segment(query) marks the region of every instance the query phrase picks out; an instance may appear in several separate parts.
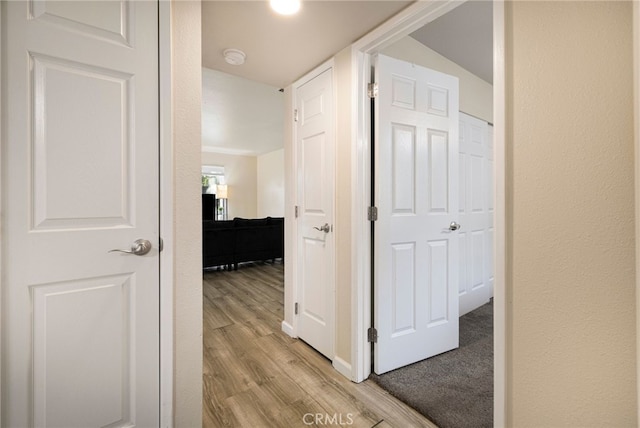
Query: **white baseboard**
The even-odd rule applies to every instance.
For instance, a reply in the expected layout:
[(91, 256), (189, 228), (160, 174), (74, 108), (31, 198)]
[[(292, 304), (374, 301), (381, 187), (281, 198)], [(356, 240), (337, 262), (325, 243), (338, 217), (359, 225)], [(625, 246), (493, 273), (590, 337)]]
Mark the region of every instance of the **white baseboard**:
[(352, 369), (351, 364), (350, 364), (344, 360), (336, 356), (333, 360), (332, 364), (334, 368), (335, 369), (341, 374), (347, 378), (351, 380), (352, 378)]
[(297, 338), (297, 336), (294, 331), (293, 326), (285, 321), (282, 321), (281, 327), (283, 332), (293, 338)]

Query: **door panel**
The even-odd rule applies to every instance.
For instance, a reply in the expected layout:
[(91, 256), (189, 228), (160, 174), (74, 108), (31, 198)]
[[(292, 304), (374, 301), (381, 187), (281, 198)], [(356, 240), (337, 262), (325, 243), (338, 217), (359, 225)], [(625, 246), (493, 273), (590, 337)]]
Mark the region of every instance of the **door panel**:
[[(2, 426), (158, 426), (159, 413), (159, 343), (158, 58), (157, 2), (2, 2), (3, 37), (11, 42), (3, 45), (3, 147), (3, 203)], [(139, 237), (150, 241), (154, 248), (143, 257), (108, 250), (129, 248)]]
[(457, 232), (449, 230), (449, 223), (458, 220), (458, 110), (458, 83), (456, 78), (379, 54), (375, 70), (380, 93), (376, 101), (376, 204), (378, 208), (378, 219), (375, 223), (374, 324), (378, 333), (378, 341), (374, 349), (374, 371), (379, 374), (458, 347), (458, 312), (457, 291), (459, 250)]
[[(32, 287), (34, 314), (34, 388), (35, 420), (49, 426), (106, 426), (116, 421), (120, 424), (126, 424), (131, 419), (130, 392), (132, 381), (127, 358), (131, 353), (131, 341), (135, 336), (131, 311), (135, 281), (129, 274), (103, 278), (91, 278)], [(83, 403), (84, 408), (70, 411), (69, 401)], [(98, 371), (95, 365), (96, 361), (101, 363)]]
[[(132, 143), (125, 132), (131, 125), (131, 75), (60, 59), (31, 54), (30, 58), (33, 71), (33, 95), (34, 103), (32, 117), (35, 127), (32, 148), (34, 164), (33, 173), (34, 182), (32, 199), (35, 230), (124, 226), (131, 224), (130, 214), (131, 178), (130, 163)], [(96, 115), (95, 100), (100, 100), (102, 113)], [(69, 118), (73, 118), (73, 126), (69, 126)], [(69, 88), (77, 89), (70, 93)], [(87, 140), (94, 140), (88, 145)]]
[(491, 140), (487, 123), (460, 112), (459, 138), (460, 178), (461, 205), (459, 209), (460, 215), (460, 222), (463, 226), (459, 233), (460, 256), (461, 260), (459, 272), (459, 286), (460, 316), (465, 314), (488, 302), (492, 296), (493, 276), (493, 247), (492, 238), (493, 228), (492, 173), (493, 169)]
[[(334, 135), (332, 69), (330, 69), (296, 88), (295, 97), (295, 107), (298, 112), (298, 120), (295, 130), (296, 134), (297, 170), (299, 216), (298, 221), (298, 307), (297, 332), (299, 337), (330, 359), (334, 358), (334, 313), (335, 307), (333, 215), (334, 185)], [(320, 230), (324, 225), (328, 225), (326, 230)]]

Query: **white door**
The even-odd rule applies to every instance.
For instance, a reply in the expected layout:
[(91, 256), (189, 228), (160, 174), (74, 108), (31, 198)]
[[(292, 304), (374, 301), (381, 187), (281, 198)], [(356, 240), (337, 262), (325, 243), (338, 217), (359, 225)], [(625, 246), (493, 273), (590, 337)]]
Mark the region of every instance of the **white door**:
[(489, 126), (486, 122), (460, 112), (459, 131), (459, 181), (460, 185), (459, 198), (460, 223), (465, 226), (458, 233), (460, 256), (458, 290), (461, 316), (487, 303), (492, 296), (493, 278), (493, 205), (492, 190), (493, 150), (489, 130)]
[[(150, 427), (159, 425), (159, 341), (158, 66), (157, 3), (137, 1), (35, 2), (2, 2), (3, 47), (2, 186), (3, 201), (2, 364), (2, 426), (11, 427)], [(129, 249), (136, 239), (146, 239), (154, 246), (146, 255), (138, 256), (108, 250)]]
[(298, 336), (328, 358), (334, 359), (334, 313), (335, 301), (333, 211), (334, 189), (334, 121), (332, 75), (332, 69), (328, 69), (316, 77), (295, 88), (295, 105), (297, 120), (295, 130), (295, 139), (297, 162), (297, 203), (298, 209), (297, 230), (298, 234), (297, 251), (298, 264), (297, 275), (298, 290), (297, 295), (298, 310), (297, 329)]
[(376, 141), (375, 196), (379, 219), (375, 222), (374, 323), (378, 336), (374, 351), (374, 371), (380, 374), (458, 347), (458, 233), (456, 229), (458, 220), (458, 82), (457, 78), (379, 54), (375, 68), (379, 94), (375, 102)]

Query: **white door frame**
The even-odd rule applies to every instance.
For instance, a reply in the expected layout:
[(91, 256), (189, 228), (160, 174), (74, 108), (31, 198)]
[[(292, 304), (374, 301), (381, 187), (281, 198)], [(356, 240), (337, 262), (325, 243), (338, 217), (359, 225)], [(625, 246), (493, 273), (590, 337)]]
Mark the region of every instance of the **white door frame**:
[(174, 313), (173, 309), (174, 301), (174, 222), (173, 209), (174, 205), (173, 184), (173, 173), (174, 165), (173, 158), (172, 97), (172, 83), (171, 4), (171, 0), (159, 0), (159, 39), (159, 112), (160, 162), (159, 166), (160, 188), (160, 236), (163, 241), (163, 248), (160, 254), (160, 390), (160, 423), (162, 427), (172, 427), (174, 416), (174, 381), (173, 357), (175, 349), (174, 331)]
[[(634, 161), (635, 171), (635, 221), (636, 267), (636, 313), (640, 307), (640, 115), (640, 6), (639, 1), (633, 1), (633, 60), (634, 74), (633, 78), (634, 86), (633, 90), (634, 106), (634, 141), (635, 157)], [(636, 316), (636, 368), (637, 376), (636, 385), (637, 421), (640, 425), (640, 317)]]
[[(366, 92), (367, 85), (370, 81), (371, 55), (462, 4), (460, 0), (450, 0), (444, 3), (419, 2), (412, 5), (352, 45), (352, 81), (354, 85), (351, 95), (354, 107), (352, 121), (358, 125), (353, 129), (352, 166), (352, 225), (353, 282), (352, 297), (353, 304), (352, 315), (352, 380), (359, 382), (367, 378), (371, 370), (371, 358), (370, 345), (367, 341), (366, 332), (371, 320), (371, 285), (370, 223), (366, 220), (371, 184), (370, 155), (371, 151), (369, 102)], [(505, 363), (506, 343), (505, 320), (506, 304), (505, 287), (505, 194), (505, 133), (504, 14), (504, 1), (496, 0), (493, 7), (494, 61), (494, 152), (495, 244), (494, 253), (495, 275), (494, 298), (494, 426), (504, 426), (506, 421), (506, 388)]]
[[(174, 348), (173, 325), (173, 302), (174, 298), (173, 269), (174, 258), (173, 253), (173, 161), (171, 116), (172, 108), (171, 85), (171, 4), (170, 0), (159, 0), (159, 73), (160, 133), (160, 235), (164, 241), (164, 247), (160, 255), (160, 417), (160, 424), (164, 427), (173, 426), (173, 360)], [(0, 251), (0, 278), (2, 275), (2, 255)], [(2, 305), (2, 294), (0, 291), (0, 318)], [(0, 226), (0, 244), (3, 240), (3, 234)], [(0, 135), (2, 135), (2, 123), (0, 119)], [(3, 154), (0, 150), (0, 166)], [(0, 55), (0, 77), (2, 68)], [(0, 405), (0, 420), (2, 413), (2, 409)], [(2, 13), (0, 8), (0, 21), (2, 18)], [(0, 33), (0, 45), (3, 38)]]

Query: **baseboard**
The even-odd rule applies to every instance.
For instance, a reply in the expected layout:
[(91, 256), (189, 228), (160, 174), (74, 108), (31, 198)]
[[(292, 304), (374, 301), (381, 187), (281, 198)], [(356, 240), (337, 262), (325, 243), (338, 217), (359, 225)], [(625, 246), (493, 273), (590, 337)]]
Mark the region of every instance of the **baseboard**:
[(291, 337), (296, 338), (297, 338), (297, 336), (294, 331), (293, 326), (285, 321), (282, 321), (281, 325), (282, 331)]
[(332, 364), (334, 368), (335, 369), (341, 374), (347, 378), (351, 380), (352, 378), (352, 369), (351, 364), (340, 358), (336, 356), (333, 360)]

